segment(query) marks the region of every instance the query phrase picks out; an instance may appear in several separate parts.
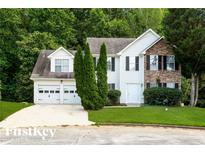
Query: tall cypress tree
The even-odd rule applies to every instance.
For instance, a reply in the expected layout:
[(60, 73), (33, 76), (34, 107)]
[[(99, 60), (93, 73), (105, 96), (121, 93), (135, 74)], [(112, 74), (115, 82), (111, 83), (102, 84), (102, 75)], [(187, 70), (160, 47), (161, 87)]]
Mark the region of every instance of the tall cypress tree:
[(83, 94), (84, 94), (83, 92), (84, 84), (83, 80), (84, 82), (84, 66), (83, 57), (82, 50), (80, 46), (78, 46), (77, 53), (75, 54), (74, 63), (74, 69), (76, 84), (77, 92), (81, 99), (83, 98)]
[(84, 92), (84, 96), (82, 100), (82, 104), (85, 109), (87, 109), (96, 110), (101, 108), (104, 106), (100, 103), (99, 102), (99, 98), (97, 85), (96, 80), (94, 66), (93, 58), (90, 51), (89, 46), (87, 43), (85, 47), (84, 64), (84, 84), (85, 82), (84, 88), (85, 88)]
[(107, 56), (106, 47), (104, 43), (101, 46), (100, 53), (99, 62), (98, 60), (97, 69), (97, 83), (99, 95), (101, 99), (100, 102), (100, 104), (101, 102), (104, 106), (107, 100), (108, 89), (107, 78)]

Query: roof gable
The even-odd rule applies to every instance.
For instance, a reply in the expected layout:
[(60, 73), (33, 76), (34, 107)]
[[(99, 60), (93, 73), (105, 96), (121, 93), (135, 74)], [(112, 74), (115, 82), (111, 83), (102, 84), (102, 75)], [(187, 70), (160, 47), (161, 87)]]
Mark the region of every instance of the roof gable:
[(161, 37), (154, 42), (149, 46), (143, 50), (142, 51), (140, 54), (145, 54), (147, 50), (148, 50), (161, 40), (164, 39), (164, 36)]
[(120, 55), (124, 52), (131, 46), (142, 39), (142, 38), (146, 37), (149, 33), (150, 34), (156, 38), (150, 43), (148, 44), (150, 45), (146, 45), (145, 48), (146, 48), (152, 44), (154, 44), (152, 43), (156, 41), (161, 38), (160, 37), (160, 36), (155, 32), (151, 29), (149, 29), (146, 31), (137, 38), (123, 49), (119, 52), (118, 51), (117, 55)]
[(104, 42), (107, 48), (107, 53), (111, 55), (119, 55), (119, 56), (127, 49), (134, 44), (147, 36), (149, 36), (147, 37), (153, 36), (154, 39), (152, 41), (145, 45), (145, 46), (142, 50), (145, 48), (146, 48), (152, 44), (154, 42), (160, 38), (160, 36), (155, 32), (151, 29), (148, 29), (147, 31), (142, 34), (137, 38), (91, 38), (93, 37), (87, 38), (87, 43), (89, 44), (92, 54), (100, 54), (100, 47)]
[(53, 57), (55, 57), (56, 54), (63, 51), (65, 53), (71, 57), (72, 58), (74, 58), (74, 55), (69, 52), (69, 51), (62, 47), (60, 47), (48, 56), (49, 59)]

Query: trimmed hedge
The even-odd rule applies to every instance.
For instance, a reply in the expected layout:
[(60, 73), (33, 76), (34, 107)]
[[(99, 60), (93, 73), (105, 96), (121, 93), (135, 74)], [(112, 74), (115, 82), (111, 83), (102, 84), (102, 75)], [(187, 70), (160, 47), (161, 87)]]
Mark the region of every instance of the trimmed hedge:
[(119, 105), (120, 103), (119, 98), (120, 100), (121, 92), (118, 90), (110, 90), (108, 93), (108, 95), (109, 103), (107, 104), (112, 105)]
[(146, 88), (144, 92), (144, 96), (145, 104), (154, 105), (160, 105), (171, 106), (175, 106), (180, 104), (181, 96), (181, 91), (177, 89), (169, 88)]

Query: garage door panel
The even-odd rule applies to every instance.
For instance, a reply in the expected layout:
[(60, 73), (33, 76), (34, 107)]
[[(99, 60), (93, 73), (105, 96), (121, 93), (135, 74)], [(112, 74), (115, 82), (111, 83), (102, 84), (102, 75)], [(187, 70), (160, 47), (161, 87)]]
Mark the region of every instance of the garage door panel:
[(60, 86), (56, 85), (39, 85), (38, 88), (38, 102), (43, 103), (49, 103), (47, 104), (51, 103), (56, 104), (60, 103)]
[(72, 85), (64, 85), (64, 91), (62, 92), (64, 92), (63, 96), (64, 100), (64, 103), (73, 104), (79, 104), (80, 102), (80, 98), (77, 93), (76, 88), (76, 86)]

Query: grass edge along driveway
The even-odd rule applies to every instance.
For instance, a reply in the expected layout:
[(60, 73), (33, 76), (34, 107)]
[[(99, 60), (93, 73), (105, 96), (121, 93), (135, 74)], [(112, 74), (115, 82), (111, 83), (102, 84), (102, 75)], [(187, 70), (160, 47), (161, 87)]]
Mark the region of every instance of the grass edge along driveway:
[(154, 124), (170, 125), (191, 126), (201, 126), (205, 127), (205, 109), (201, 108), (193, 107), (170, 107), (169, 106), (167, 111), (164, 109), (167, 107), (158, 106), (144, 106), (140, 107), (127, 107), (105, 108), (101, 110), (95, 111), (89, 111), (89, 120), (92, 121), (96, 122), (96, 124), (112, 124), (129, 123)]
[(12, 114), (26, 107), (28, 107), (32, 105), (30, 102), (29, 104), (14, 102), (10, 102), (0, 101), (0, 121), (4, 120), (6, 118)]

